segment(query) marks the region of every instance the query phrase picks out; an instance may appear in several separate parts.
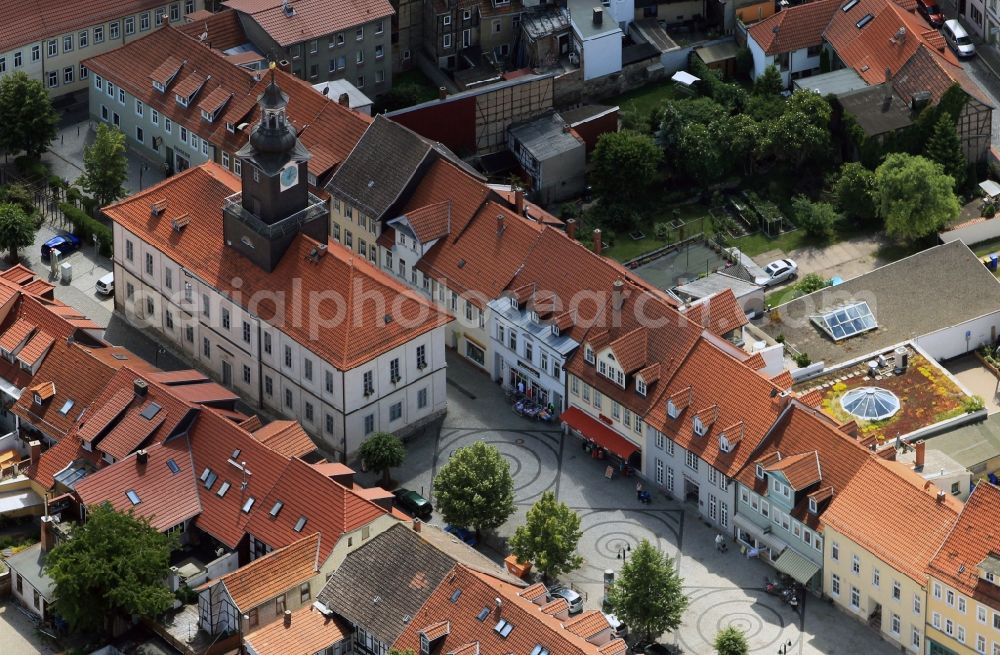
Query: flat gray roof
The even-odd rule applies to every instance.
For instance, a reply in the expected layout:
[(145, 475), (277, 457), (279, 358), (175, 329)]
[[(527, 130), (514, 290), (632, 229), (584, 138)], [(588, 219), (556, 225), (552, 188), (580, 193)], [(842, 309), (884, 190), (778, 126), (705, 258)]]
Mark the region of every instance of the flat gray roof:
[(584, 144), (571, 133), (563, 130), (566, 123), (560, 114), (555, 113), (509, 128), (511, 136), (524, 147), (539, 161), (543, 161), (549, 158), (575, 149), (584, 147)]
[(794, 82), (796, 88), (815, 91), (821, 95), (833, 94), (838, 95), (867, 87), (867, 83), (851, 68), (843, 68), (843, 69), (799, 79)]
[(894, 93), (889, 103), (885, 104), (885, 93), (879, 85), (864, 88), (839, 95), (838, 99), (846, 113), (852, 115), (868, 137), (896, 131), (913, 123), (911, 110), (905, 101)]
[(36, 544), (7, 558), (6, 562), (9, 568), (21, 575), (24, 580), (34, 588), (47, 600), (52, 600), (53, 582), (42, 570), (46, 559), (46, 554), (41, 552), (41, 544)]
[[(1000, 458), (1000, 413), (994, 413), (984, 421), (968, 425), (928, 440), (926, 449), (942, 451), (965, 468), (971, 470), (986, 464), (991, 460)], [(980, 470), (973, 473), (989, 472)]]
[[(611, 33), (616, 31), (622, 33), (618, 25), (614, 20), (607, 8), (603, 7), (601, 0), (568, 0), (567, 4), (573, 26), (583, 39), (587, 39)], [(604, 8), (604, 14), (601, 25), (593, 25), (593, 8)]]
[[(957, 241), (930, 248), (834, 286), (795, 299), (776, 308), (777, 316), (765, 315), (760, 328), (776, 339), (780, 335), (798, 351), (807, 353), (813, 362), (822, 361), (831, 366), (1000, 310), (1000, 283), (963, 242)], [(866, 300), (875, 318), (878, 328), (836, 342), (810, 320), (811, 316), (848, 303)]]
[(761, 289), (758, 285), (722, 272), (715, 272), (690, 282), (673, 288), (673, 292), (696, 298), (702, 298), (727, 289), (732, 289), (737, 299), (747, 294), (756, 292)]

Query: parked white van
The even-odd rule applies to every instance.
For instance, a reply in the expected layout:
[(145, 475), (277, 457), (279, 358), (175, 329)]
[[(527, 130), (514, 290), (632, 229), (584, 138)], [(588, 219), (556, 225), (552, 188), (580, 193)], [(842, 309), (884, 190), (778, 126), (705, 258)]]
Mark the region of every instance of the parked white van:
[(945, 21), (941, 31), (945, 39), (948, 44), (958, 57), (963, 58), (975, 56), (975, 47), (970, 37), (962, 25), (955, 19)]
[(109, 272), (98, 280), (96, 284), (96, 292), (102, 295), (111, 295), (114, 291), (114, 276), (113, 272)]

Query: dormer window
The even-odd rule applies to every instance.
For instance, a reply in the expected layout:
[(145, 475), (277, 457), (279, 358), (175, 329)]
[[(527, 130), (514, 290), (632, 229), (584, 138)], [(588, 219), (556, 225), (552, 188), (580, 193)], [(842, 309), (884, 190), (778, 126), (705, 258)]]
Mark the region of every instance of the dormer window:
[(606, 362), (602, 360), (598, 365), (599, 371), (601, 375), (608, 376), (607, 370), (607, 366)]
[(216, 116), (214, 112), (210, 112), (202, 109), (201, 113), (202, 119), (208, 122), (214, 122)]
[(672, 399), (667, 401), (667, 412), (668, 416), (672, 419), (676, 419), (679, 415), (679, 410), (678, 408)]
[(175, 96), (177, 103), (184, 107), (187, 107), (190, 101), (190, 97), (182, 96), (179, 94), (175, 94)]
[(235, 127), (233, 123), (231, 122), (227, 122), (226, 125), (226, 130), (230, 133), (235, 133)]
[(36, 392), (36, 393), (33, 394), (33, 400), (36, 405), (42, 405), (43, 400), (40, 394)]
[(157, 81), (153, 81), (153, 85), (154, 89), (162, 93), (165, 92), (166, 87), (165, 86), (165, 85)]
[(694, 433), (698, 436), (702, 436), (706, 433), (706, 428), (700, 417), (696, 416), (692, 420), (692, 425)]
[(538, 317), (537, 312), (533, 311), (531, 311), (530, 315), (530, 319), (533, 323), (537, 323), (538, 321)]
[(551, 332), (553, 336), (558, 336), (560, 335), (560, 331), (558, 327), (559, 326), (553, 325), (551, 327)]
[(516, 297), (515, 296), (511, 296), (509, 300), (511, 308), (517, 309), (518, 307), (518, 302)]
[(584, 357), (586, 362), (592, 365), (595, 363), (595, 357), (593, 349), (589, 346), (585, 346)]
[(810, 513), (815, 515), (818, 514), (818, 505), (815, 498), (808, 498), (808, 509)]
[(764, 467), (760, 464), (756, 464), (756, 477), (761, 480), (765, 480), (765, 474)]
[(731, 450), (731, 445), (728, 439), (725, 434), (719, 436), (720, 451), (724, 453), (729, 453)]
[(636, 389), (637, 393), (644, 397), (646, 396), (647, 390), (645, 382), (641, 379), (637, 378), (636, 381)]
[(430, 643), (426, 633), (420, 632), (420, 650), (422, 655), (428, 655), (430, 651)]

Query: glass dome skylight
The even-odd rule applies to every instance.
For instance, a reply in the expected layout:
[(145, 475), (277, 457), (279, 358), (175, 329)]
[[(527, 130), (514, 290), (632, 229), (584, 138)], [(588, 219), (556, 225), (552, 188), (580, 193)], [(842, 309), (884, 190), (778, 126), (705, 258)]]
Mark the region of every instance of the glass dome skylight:
[(897, 396), (890, 391), (877, 387), (859, 387), (848, 391), (841, 397), (840, 402), (844, 410), (855, 416), (868, 421), (883, 420), (893, 416), (900, 408), (900, 402)]

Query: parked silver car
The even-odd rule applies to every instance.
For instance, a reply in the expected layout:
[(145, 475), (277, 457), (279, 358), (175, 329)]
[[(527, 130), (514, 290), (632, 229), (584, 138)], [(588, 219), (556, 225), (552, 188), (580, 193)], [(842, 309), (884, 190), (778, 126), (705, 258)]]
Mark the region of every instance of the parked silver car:
[(581, 595), (572, 589), (565, 587), (560, 587), (551, 590), (550, 593), (553, 598), (562, 598), (567, 601), (569, 608), (569, 614), (572, 615), (582, 612), (583, 608), (583, 599)]
[(772, 262), (764, 268), (765, 275), (756, 277), (755, 283), (762, 286), (767, 287), (775, 285), (790, 279), (794, 279), (797, 274), (797, 265), (792, 259), (784, 259)]

